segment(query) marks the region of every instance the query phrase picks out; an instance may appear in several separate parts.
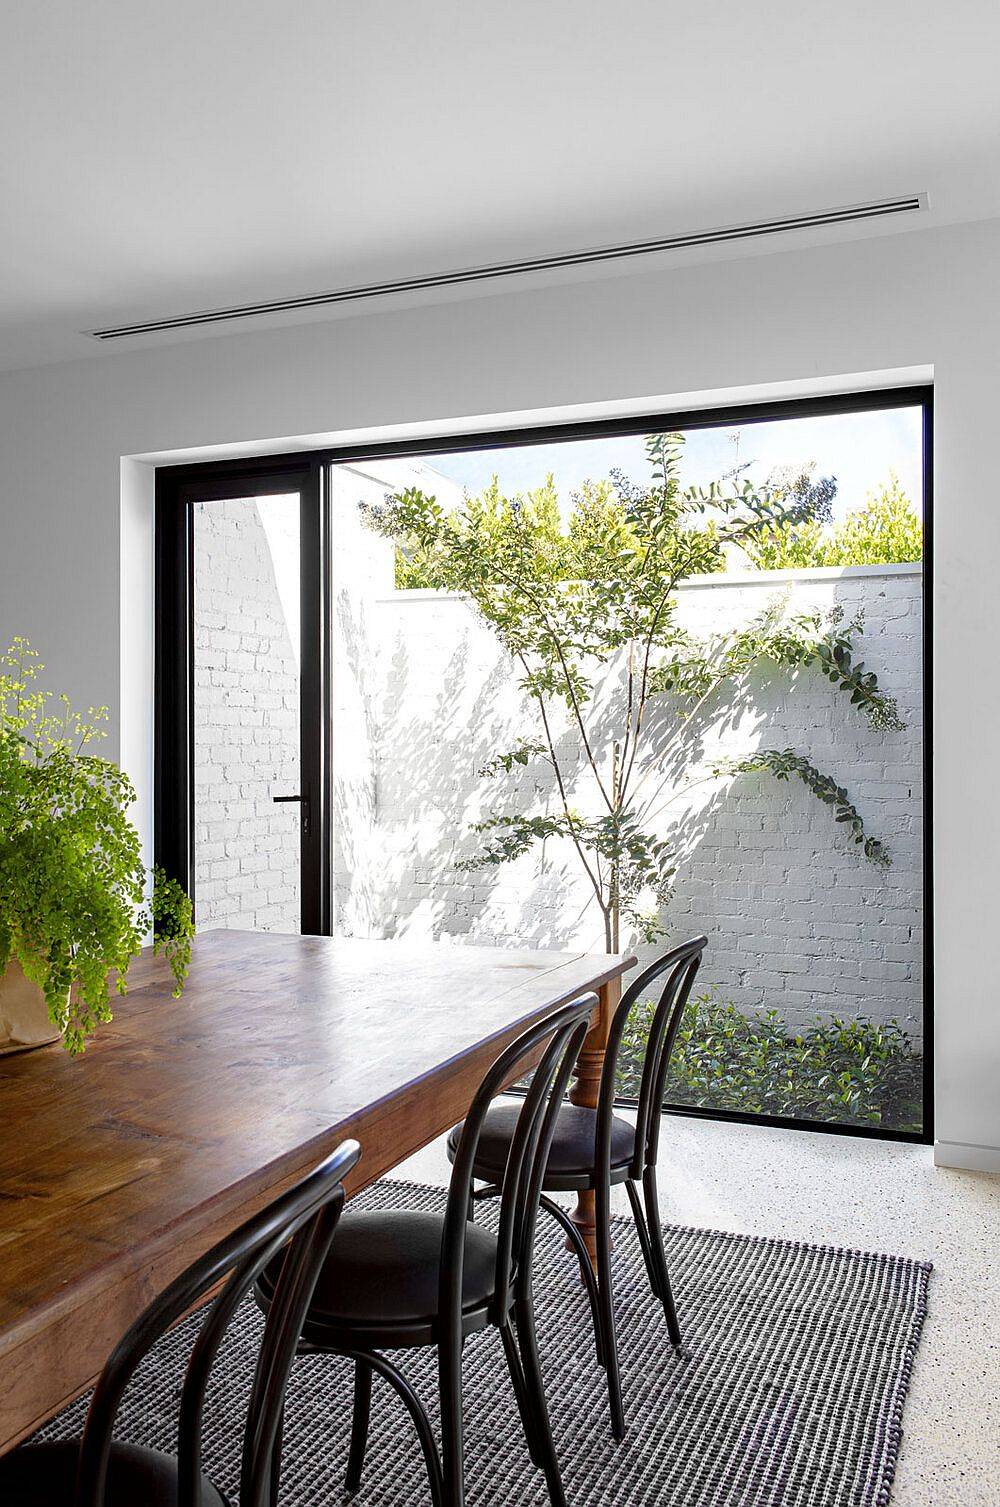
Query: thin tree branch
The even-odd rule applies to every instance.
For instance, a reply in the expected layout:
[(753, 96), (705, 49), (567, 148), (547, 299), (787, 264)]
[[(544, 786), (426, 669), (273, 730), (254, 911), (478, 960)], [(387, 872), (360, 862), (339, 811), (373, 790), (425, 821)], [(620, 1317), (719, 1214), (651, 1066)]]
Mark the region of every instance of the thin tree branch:
[[(558, 635), (554, 628), (543, 603), (516, 578), (512, 577), (500, 567), (494, 567), (498, 578), (507, 580), (515, 592), (520, 592), (531, 604), (539, 614), (550, 635), (557, 654), (583, 745), (602, 797), (611, 814), (614, 810), (600, 775), (598, 763), (591, 748), (582, 714), (573, 685), (572, 678)], [(520, 651), (516, 651), (529, 677), (531, 673)]]
[[(560, 797), (572, 840), (590, 881), (599, 904), (603, 909), (605, 904), (602, 885), (598, 881), (591, 867), (576, 829), (576, 824), (569, 805), (563, 776), (556, 752), (544, 700), (539, 692), (532, 692), (538, 705), (550, 760), (555, 776)], [(530, 669), (523, 654), (518, 651), (517, 656), (526, 672), (530, 677)]]
[[(670, 750), (698, 713), (728, 679), (727, 673), (723, 669), (715, 678), (667, 739), (658, 756), (660, 760)], [(639, 815), (639, 820), (646, 820), (650, 802), (657, 798), (667, 782), (666, 776), (652, 793)], [(642, 773), (636, 786), (635, 793), (639, 791), (653, 769), (651, 764)]]

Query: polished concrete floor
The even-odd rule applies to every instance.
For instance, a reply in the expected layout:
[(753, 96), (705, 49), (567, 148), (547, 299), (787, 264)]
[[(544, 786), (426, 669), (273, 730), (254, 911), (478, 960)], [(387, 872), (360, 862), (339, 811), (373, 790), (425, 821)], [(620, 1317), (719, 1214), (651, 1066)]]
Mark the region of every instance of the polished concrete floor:
[[(929, 1148), (828, 1135), (728, 1125), (674, 1117), (662, 1139), (660, 1180), (664, 1218), (680, 1223), (901, 1254), (934, 1262), (927, 1319), (904, 1416), (904, 1441), (892, 1501), (895, 1507), (1000, 1507), (1000, 1177), (933, 1167)], [(450, 1169), (438, 1143), (397, 1169), (396, 1176), (445, 1183)]]

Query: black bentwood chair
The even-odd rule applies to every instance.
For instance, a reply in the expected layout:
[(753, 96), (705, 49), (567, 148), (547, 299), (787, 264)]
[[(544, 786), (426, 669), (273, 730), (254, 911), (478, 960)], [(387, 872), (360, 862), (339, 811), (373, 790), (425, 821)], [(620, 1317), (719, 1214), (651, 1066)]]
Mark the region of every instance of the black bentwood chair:
[[(305, 1312), (344, 1201), (342, 1181), (361, 1155), (357, 1142), (347, 1140), (297, 1185), (199, 1259), (148, 1307), (114, 1349), (97, 1382), (81, 1439), (24, 1446), (0, 1460), (0, 1502), (5, 1507), (229, 1507), (225, 1497), (201, 1471), (202, 1411), (210, 1372), (226, 1330), (238, 1306), (269, 1261), (282, 1262), (278, 1283), (266, 1322), (249, 1400), (242, 1450), (240, 1507), (272, 1507), (276, 1499), (276, 1468), (284, 1393)], [(221, 1281), (226, 1282), (212, 1302), (194, 1343), (180, 1396), (177, 1457), (112, 1440), (113, 1425), (125, 1388), (141, 1360), (164, 1333)]]
[[(463, 1453), (462, 1365), (465, 1340), (492, 1325), (499, 1330), (531, 1457), (545, 1475), (552, 1504), (564, 1507), (565, 1500), (550, 1431), (533, 1325), (532, 1252), (543, 1169), (559, 1103), (585, 1036), (597, 997), (590, 993), (525, 1031), (498, 1057), (474, 1097), (458, 1147), (443, 1215), (402, 1210), (346, 1212), (335, 1234), (303, 1326), (300, 1354), (338, 1353), (354, 1360), (354, 1413), (345, 1487), (349, 1493), (359, 1490), (369, 1428), (373, 1372), (396, 1390), (413, 1421), (428, 1473), (431, 1499), (436, 1507), (461, 1507), (465, 1500)], [(473, 1169), (481, 1127), (493, 1098), (540, 1053), (532, 1084), (519, 1109), (501, 1179), (498, 1235), (469, 1220)], [(432, 1345), (438, 1350), (442, 1448), (439, 1456), (427, 1412), (405, 1376), (381, 1351)], [(271, 1300), (270, 1272), (265, 1271), (256, 1293), (265, 1309)]]
[[(542, 1185), (541, 1205), (561, 1225), (578, 1256), (594, 1322), (598, 1362), (606, 1369), (613, 1434), (619, 1440), (625, 1436), (625, 1421), (617, 1350), (611, 1270), (610, 1200), (612, 1185), (625, 1183), (652, 1292), (663, 1306), (670, 1340), (679, 1351), (681, 1336), (667, 1270), (657, 1194), (656, 1165), (666, 1076), (676, 1035), (707, 941), (703, 935), (672, 949), (644, 970), (624, 992), (610, 1027), (596, 1110), (568, 1103), (561, 1104)], [(615, 1115), (616, 1075), (623, 1035), (632, 1009), (640, 999), (660, 994), (652, 1017), (644, 1055), (635, 1127)], [(483, 1125), (472, 1176), (490, 1185), (474, 1194), (475, 1199), (495, 1196), (495, 1184), (505, 1163), (519, 1111), (515, 1104), (492, 1108)], [(546, 1193), (586, 1190), (595, 1192), (597, 1260), (596, 1279), (583, 1238), (566, 1210)], [(448, 1152), (453, 1157), (463, 1136), (462, 1125), (449, 1135)], [(642, 1203), (636, 1185), (642, 1182)]]

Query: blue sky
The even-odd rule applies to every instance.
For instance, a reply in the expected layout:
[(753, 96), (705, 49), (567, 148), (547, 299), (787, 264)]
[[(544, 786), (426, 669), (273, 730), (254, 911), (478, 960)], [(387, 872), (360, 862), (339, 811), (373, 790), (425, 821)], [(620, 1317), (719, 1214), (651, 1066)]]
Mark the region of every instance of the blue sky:
[[(683, 479), (685, 484), (707, 484), (723, 475), (737, 463), (752, 462), (748, 477), (763, 481), (773, 467), (816, 461), (816, 475), (836, 477), (838, 487), (833, 513), (839, 517), (863, 504), (866, 492), (878, 486), (894, 469), (918, 512), (922, 512), (921, 477), (921, 413), (919, 407), (787, 420), (689, 432), (684, 450)], [(606, 477), (611, 467), (619, 467), (639, 483), (649, 479), (649, 470), (640, 436), (628, 436), (427, 457), (431, 467), (473, 492), (482, 489), (496, 472), (507, 495), (534, 488), (551, 470), (563, 495), (578, 487), (583, 480)]]

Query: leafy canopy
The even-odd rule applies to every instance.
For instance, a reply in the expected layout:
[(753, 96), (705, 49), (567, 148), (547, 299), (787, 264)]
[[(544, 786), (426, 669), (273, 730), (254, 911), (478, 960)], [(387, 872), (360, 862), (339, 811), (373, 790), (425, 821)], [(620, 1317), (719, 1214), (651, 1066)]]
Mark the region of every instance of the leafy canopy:
[(124, 771), (89, 750), (103, 734), (106, 708), (75, 712), (64, 695), (57, 702), (36, 684), (41, 665), (26, 639), (17, 637), (0, 659), (0, 977), (14, 958), (45, 996), (50, 1016), (71, 1053), (81, 1052), (98, 1023), (112, 1018), (107, 989), (111, 973), (119, 993), (125, 993), (127, 968), (151, 926), (156, 950), (166, 954), (179, 993), (190, 960), (191, 903), (175, 881), (156, 870), (151, 901), (145, 905), (146, 878), (138, 834), (126, 814), (136, 795)]
[(890, 473), (889, 481), (868, 496), (863, 507), (849, 513), (830, 528), (814, 517), (795, 524), (786, 524), (747, 543), (745, 550), (751, 564), (762, 569), (836, 567), (915, 562), (922, 558), (922, 523), (895, 473)]
[[(777, 531), (830, 520), (836, 485), (831, 477), (814, 481), (809, 470), (760, 488), (745, 478), (682, 489), (679, 476), (682, 435), (658, 433), (645, 441), (653, 479), (642, 487), (618, 472), (575, 493), (563, 517), (552, 478), (523, 496), (505, 497), (496, 483), (449, 512), (433, 496), (413, 488), (360, 507), (369, 527), (397, 543), (402, 581), (465, 593), (520, 669), (519, 684), (535, 709), (536, 727), (490, 759), (481, 774), (502, 781), (537, 760), (550, 769), (556, 799), (537, 814), (502, 808), (477, 826), (484, 845), (470, 866), (501, 865), (554, 838), (572, 843), (603, 917), (607, 947), (617, 949), (623, 919), (648, 941), (659, 935), (679, 855), (674, 837), (655, 823), (672, 794), (672, 759), (691, 724), (717, 713), (721, 699), (742, 687), (763, 668), (818, 669), (878, 730), (900, 726), (895, 703), (855, 655), (862, 620), (845, 623), (840, 613), (786, 615), (782, 604), (770, 606), (746, 626), (699, 641), (677, 621), (677, 589), (686, 579), (723, 569), (728, 551), (747, 548)], [(750, 759), (719, 764), (716, 775), (766, 770), (783, 779), (795, 776), (829, 805), (872, 863), (884, 866), (889, 858), (835, 778), (816, 769), (802, 750), (763, 750)]]
[[(864, 505), (833, 522), (828, 507), (817, 498), (817, 509), (788, 518), (740, 540), (739, 564), (760, 569), (797, 569), (907, 563), (922, 559), (923, 535), (921, 520), (894, 471), (886, 482), (868, 494)], [(466, 510), (483, 537), (503, 531), (515, 503), (540, 542), (543, 538), (552, 567), (562, 578), (572, 578), (581, 566), (575, 548), (578, 522), (575, 507), (564, 530), (553, 476), (549, 474), (542, 486), (512, 500), (502, 495), (497, 477), (479, 496), (467, 499)], [(609, 533), (629, 532), (625, 511), (611, 481), (586, 482), (579, 496), (595, 526), (599, 521)], [(398, 549), (396, 557), (396, 587), (400, 590), (433, 588), (439, 581), (440, 560), (411, 542)], [(705, 554), (704, 572), (724, 571), (727, 562), (722, 552)], [(775, 476), (770, 489), (773, 496), (782, 495), (782, 482)]]

